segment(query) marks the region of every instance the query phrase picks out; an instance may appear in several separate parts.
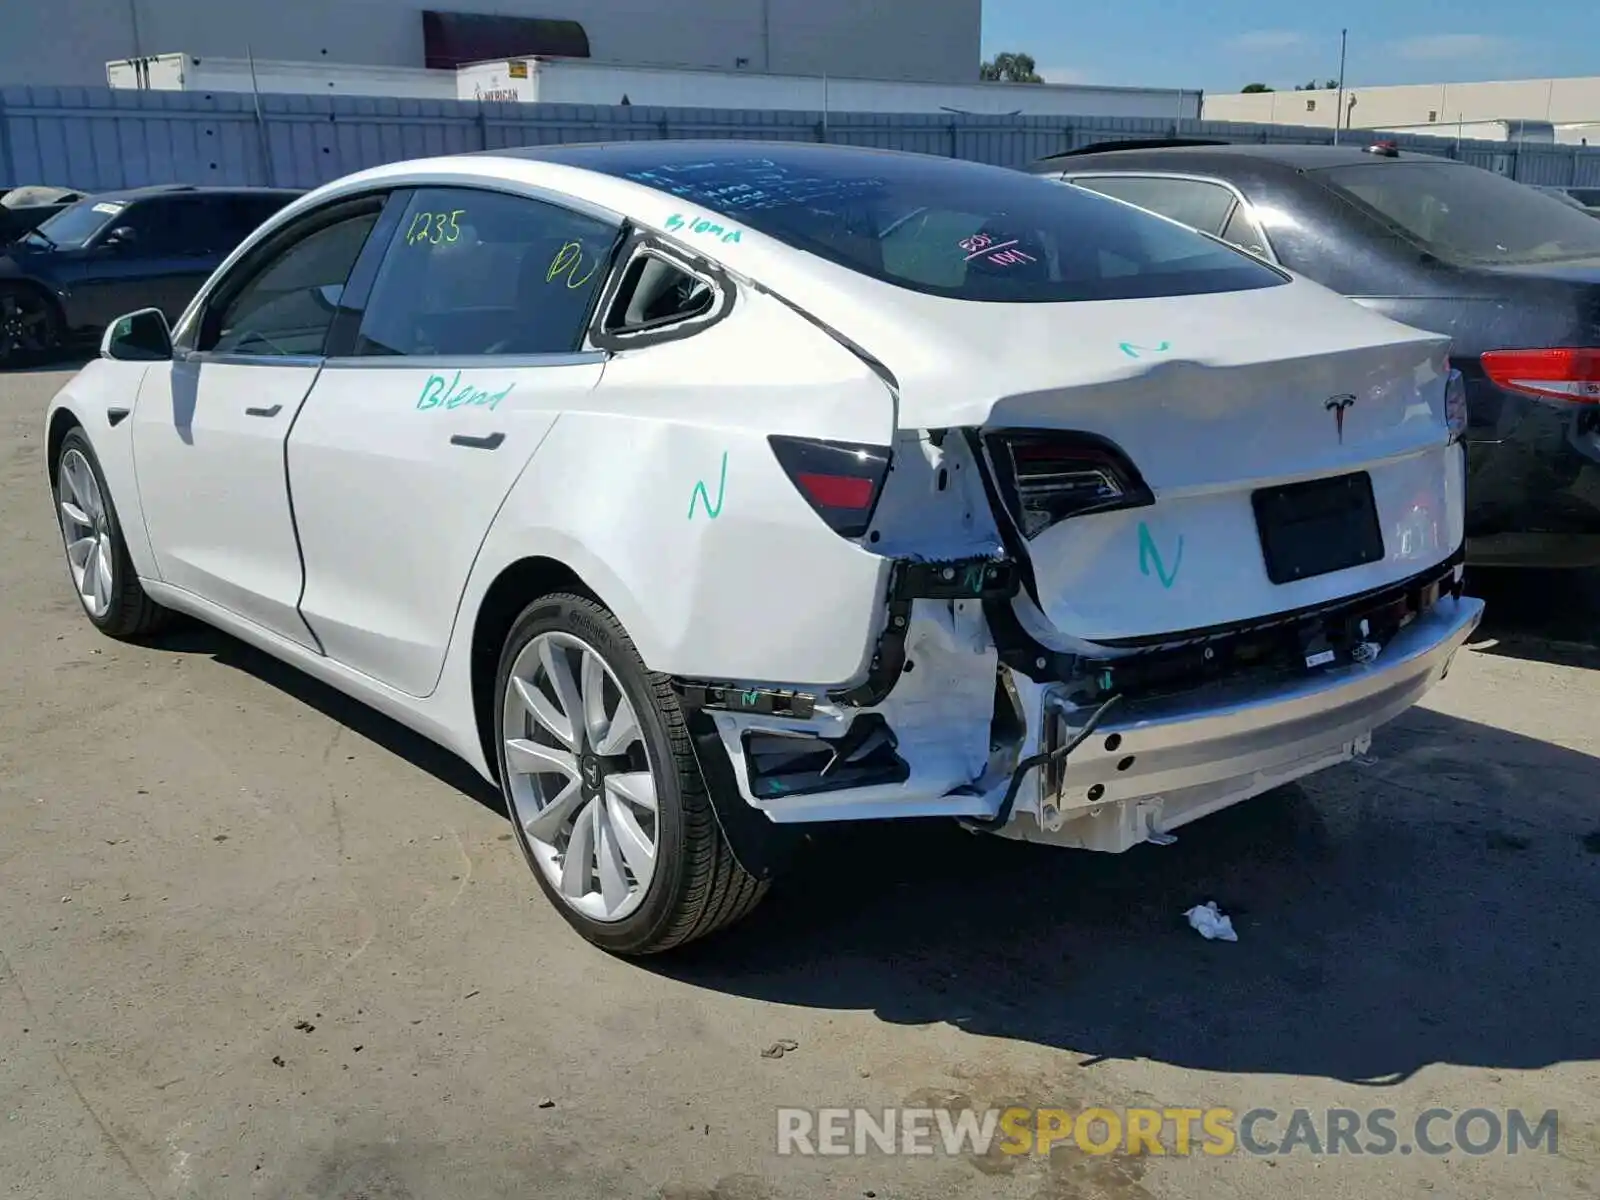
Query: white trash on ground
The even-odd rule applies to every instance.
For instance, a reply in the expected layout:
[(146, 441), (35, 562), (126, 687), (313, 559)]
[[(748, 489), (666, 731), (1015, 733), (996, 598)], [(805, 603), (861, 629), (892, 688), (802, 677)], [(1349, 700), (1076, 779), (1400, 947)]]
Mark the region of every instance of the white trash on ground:
[(1237, 942), (1238, 938), (1229, 917), (1220, 911), (1215, 901), (1208, 901), (1206, 905), (1193, 907), (1184, 914), (1192, 927), (1208, 940), (1222, 940), (1230, 942)]

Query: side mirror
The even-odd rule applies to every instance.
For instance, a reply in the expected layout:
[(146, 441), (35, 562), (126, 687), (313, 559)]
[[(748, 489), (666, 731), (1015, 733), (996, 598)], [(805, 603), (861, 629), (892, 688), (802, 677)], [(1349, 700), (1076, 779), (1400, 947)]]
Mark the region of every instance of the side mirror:
[(170, 328), (164, 314), (157, 308), (146, 308), (121, 317), (108, 327), (102, 339), (101, 355), (106, 358), (123, 361), (154, 361), (171, 360), (173, 353)]

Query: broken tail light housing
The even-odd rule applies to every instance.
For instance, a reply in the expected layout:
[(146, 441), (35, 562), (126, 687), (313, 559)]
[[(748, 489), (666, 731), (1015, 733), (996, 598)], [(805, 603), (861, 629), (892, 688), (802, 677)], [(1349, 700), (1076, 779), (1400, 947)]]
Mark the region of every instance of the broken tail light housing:
[(1481, 355), (1481, 362), (1485, 373), (1492, 382), (1503, 389), (1543, 398), (1579, 403), (1600, 403), (1600, 348), (1551, 348), (1489, 351)]
[(847, 538), (861, 537), (867, 532), (887, 474), (891, 452), (890, 447), (769, 434), (769, 442), (780, 465), (801, 495), (835, 532)]
[(1024, 537), (1031, 539), (1063, 520), (1083, 515), (1154, 504), (1153, 494), (1127, 456), (1111, 442), (1094, 434), (1021, 430), (1003, 430), (988, 434), (986, 442), (999, 493)]

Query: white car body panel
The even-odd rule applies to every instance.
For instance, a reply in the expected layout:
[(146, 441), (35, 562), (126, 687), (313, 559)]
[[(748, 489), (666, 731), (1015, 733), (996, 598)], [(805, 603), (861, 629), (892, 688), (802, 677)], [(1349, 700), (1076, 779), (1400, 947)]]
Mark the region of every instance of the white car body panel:
[[(564, 410), (582, 402), (602, 375), (597, 355), (593, 361), (517, 367), (485, 360), (460, 368), (389, 359), (356, 368), (354, 360), (333, 360), (324, 368), (288, 440), (288, 471), (304, 564), (303, 615), (328, 656), (413, 696), (427, 696), (437, 683), (465, 582), (482, 540), (511, 488)], [(449, 406), (449, 400), (483, 393), (495, 398), (479, 404)], [(388, 497), (385, 507), (375, 508), (362, 497)], [(479, 445), (457, 444), (456, 437), (488, 441)]]
[[(221, 266), (218, 279), (264, 237), (314, 206), (383, 185), (479, 186), (553, 201), (655, 233), (662, 245), (726, 271), (735, 296), (727, 316), (680, 340), (546, 360), (331, 360), (289, 365), (93, 362), (52, 403), (47, 425), (67, 411), (90, 432), (147, 592), (299, 666), (460, 754), (488, 778), (474, 630), (495, 582), (531, 559), (560, 564), (616, 614), (648, 667), (683, 680), (794, 689), (817, 700), (810, 718), (712, 712), (742, 802), (776, 823), (930, 815), (994, 818), (1017, 760), (1041, 747), (1047, 712), (1070, 710), (1059, 691), (1005, 668), (979, 601), (915, 598), (904, 626), (908, 667), (876, 704), (839, 698), (868, 678), (887, 628), (886, 595), (899, 565), (1004, 555), (1006, 540), (982, 484), (983, 465), (958, 432), (1012, 427), (1097, 433), (1124, 450), (1154, 494), (1154, 505), (1074, 517), (1047, 528), (1025, 546), (1039, 603), (1020, 593), (1011, 604), (1023, 628), (1050, 651), (1115, 659), (1108, 640), (1153, 638), (1270, 616), (1401, 584), (1447, 561), (1462, 545), (1463, 461), (1445, 426), (1446, 340), (1398, 325), (1301, 278), (1264, 290), (1161, 299), (1039, 304), (974, 303), (933, 297), (876, 281), (723, 218), (707, 236), (690, 205), (650, 187), (552, 162), (485, 155), (390, 164), (333, 183), (284, 208)], [(1018, 795), (1008, 835), (1114, 850), (1361, 751), (1374, 726), (1402, 711), (1439, 678), (1482, 614), (1476, 600), (1447, 597), (1403, 629), (1376, 660), (1325, 671), (1276, 690), (1199, 689), (1175, 704), (1131, 704), (1105, 723), (1128, 749), (1089, 742), (1054, 792), (1032, 777)], [(1386, 548), (1383, 560), (1287, 584), (1270, 583), (1260, 558), (1250, 497), (1255, 488), (1369, 471)], [(885, 719), (909, 770), (904, 781), (804, 795), (756, 794), (742, 747), (751, 732), (839, 737), (863, 714)], [(788, 477), (767, 442), (772, 434), (895, 447), (869, 536), (846, 539), (828, 528)], [(501, 399), (491, 404), (418, 405), (434, 379), (459, 381)], [(1012, 689), (1025, 728), (1003, 748), (993, 743), (997, 680)], [(204, 288), (178, 326), (181, 335), (205, 305)], [(121, 405), (134, 414), (113, 427), (104, 413)], [(452, 445), (501, 435), (495, 447)]]
[[(890, 390), (860, 360), (772, 297), (744, 288), (729, 317), (690, 338), (614, 355), (586, 408), (565, 415), (501, 517), (529, 531), (553, 526), (610, 564), (642, 615), (630, 631), (651, 666), (674, 675), (826, 686), (846, 683), (864, 669), (888, 562), (829, 530), (787, 479), (766, 440), (772, 433), (887, 445), (893, 434), (894, 406)], [(593, 497), (581, 508), (558, 500), (574, 493)], [(599, 459), (585, 449), (598, 444), (613, 450)]]
[(83, 425), (92, 440), (124, 532), (124, 539), (137, 573), (142, 578), (158, 578), (154, 551), (146, 534), (139, 499), (139, 483), (135, 469), (129, 416), (135, 405), (144, 377), (151, 364), (98, 358), (88, 363), (54, 396), (47, 407), (46, 429), (59, 411), (72, 414)]
[(318, 362), (248, 365), (216, 359), (161, 364), (145, 374), (130, 424), (144, 525), (154, 548), (159, 577), (169, 585), (187, 590), (300, 645), (316, 645), (297, 609), (302, 576), (294, 522), (284, 481), (284, 440), (319, 371)]

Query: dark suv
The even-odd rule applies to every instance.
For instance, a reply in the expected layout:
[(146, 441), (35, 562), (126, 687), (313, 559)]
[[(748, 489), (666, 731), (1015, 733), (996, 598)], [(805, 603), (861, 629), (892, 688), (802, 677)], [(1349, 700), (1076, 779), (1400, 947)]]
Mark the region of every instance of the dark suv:
[(0, 366), (96, 335), (117, 316), (144, 307), (160, 308), (174, 322), (206, 278), (251, 231), (301, 193), (293, 190), (173, 185), (94, 194), (57, 213), (0, 252)]

